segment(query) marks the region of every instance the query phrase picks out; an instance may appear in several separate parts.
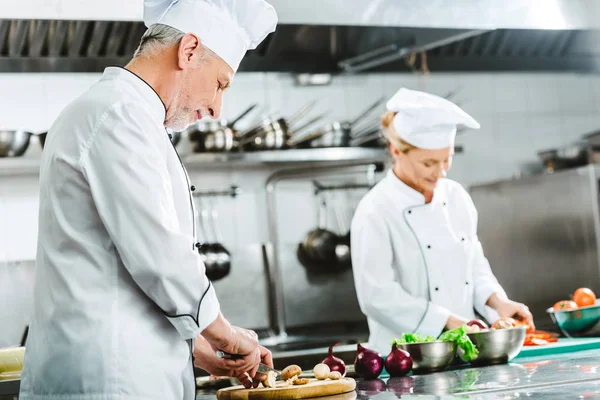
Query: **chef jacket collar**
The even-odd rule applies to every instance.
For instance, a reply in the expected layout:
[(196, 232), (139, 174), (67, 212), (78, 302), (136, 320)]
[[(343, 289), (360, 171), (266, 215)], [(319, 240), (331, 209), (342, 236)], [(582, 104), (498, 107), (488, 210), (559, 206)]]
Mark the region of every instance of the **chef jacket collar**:
[[(397, 193), (399, 193), (409, 200), (408, 206), (425, 205), (425, 199), (424, 195), (406, 184), (401, 179), (397, 177), (393, 170), (390, 168), (387, 173), (386, 179), (389, 183), (389, 186)], [(445, 202), (445, 195), (438, 185), (434, 190), (434, 195), (431, 204), (441, 202)]]
[(105, 69), (101, 80), (109, 80), (123, 81), (131, 85), (131, 86), (139, 95), (139, 99), (148, 103), (152, 110), (152, 115), (161, 126), (164, 126), (164, 122), (166, 117), (166, 106), (156, 91), (144, 80), (136, 74), (120, 66), (110, 66)]

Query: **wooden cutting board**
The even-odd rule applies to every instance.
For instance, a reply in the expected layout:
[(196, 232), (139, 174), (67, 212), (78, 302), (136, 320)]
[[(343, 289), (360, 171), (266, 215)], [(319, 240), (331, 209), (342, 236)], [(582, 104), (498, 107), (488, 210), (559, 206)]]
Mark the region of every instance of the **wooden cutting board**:
[[(309, 383), (305, 385), (293, 385), (283, 381), (277, 381), (275, 388), (267, 388), (261, 387), (254, 389), (246, 389), (242, 386), (238, 386), (222, 389), (217, 392), (217, 400), (285, 400), (302, 399), (327, 396), (339, 395), (347, 393), (353, 394), (357, 384), (354, 379), (345, 377), (339, 380), (324, 380), (310, 379)], [(344, 400), (347, 400), (344, 396)]]

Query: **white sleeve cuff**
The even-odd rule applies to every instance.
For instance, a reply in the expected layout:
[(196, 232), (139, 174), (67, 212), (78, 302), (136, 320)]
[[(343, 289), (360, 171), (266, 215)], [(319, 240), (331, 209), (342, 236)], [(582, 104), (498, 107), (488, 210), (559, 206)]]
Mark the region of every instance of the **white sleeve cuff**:
[(476, 310), (482, 315), (485, 316), (488, 310), (487, 303), (489, 299), (493, 294), (496, 294), (507, 297), (502, 287), (498, 284), (484, 284), (477, 288), (476, 289), (474, 305)]
[(198, 312), (196, 316), (189, 315), (167, 316), (169, 320), (174, 326), (185, 340), (193, 339), (198, 335), (217, 318), (220, 310), (220, 306), (212, 283), (211, 283), (203, 296), (198, 307)]

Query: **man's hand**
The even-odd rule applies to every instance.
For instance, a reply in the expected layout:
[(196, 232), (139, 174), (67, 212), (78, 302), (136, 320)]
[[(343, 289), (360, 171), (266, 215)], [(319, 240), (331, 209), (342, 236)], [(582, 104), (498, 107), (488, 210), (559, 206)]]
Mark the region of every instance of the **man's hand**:
[(526, 305), (511, 300), (494, 294), (490, 298), (488, 305), (497, 311), (500, 317), (510, 317), (521, 321), (529, 325), (535, 331), (535, 326), (533, 320), (533, 316)]
[(452, 330), (464, 325), (469, 321), (461, 317), (454, 315), (450, 315), (446, 323), (445, 328), (447, 330)]
[(216, 320), (203, 331), (202, 335), (211, 346), (214, 352), (220, 350), (230, 354), (239, 356), (240, 358), (236, 360), (235, 375), (245, 386), (252, 385), (250, 379), (254, 379), (254, 385), (257, 386), (260, 381), (261, 376), (256, 377), (258, 366), (261, 361), (272, 367), (272, 359), (270, 351), (258, 344), (258, 337), (254, 331), (232, 326), (220, 313)]

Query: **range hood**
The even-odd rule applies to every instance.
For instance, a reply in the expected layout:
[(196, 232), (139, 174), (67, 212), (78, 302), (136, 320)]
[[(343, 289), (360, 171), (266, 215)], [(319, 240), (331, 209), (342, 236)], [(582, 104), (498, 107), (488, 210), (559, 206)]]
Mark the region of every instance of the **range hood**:
[[(239, 71), (286, 72), (315, 74), (322, 73), (407, 72), (426, 68), (432, 72), (463, 71), (564, 71), (597, 72), (600, 67), (600, 2), (593, 0), (512, 0), (304, 0), (300, 1), (271, 0), (278, 13), (280, 22), (277, 29), (257, 49), (250, 51), (240, 66)], [(124, 65), (131, 57), (145, 29), (142, 19), (142, 0), (106, 0), (99, 2), (80, 0), (50, 0), (42, 2), (33, 0), (0, 0), (0, 72), (100, 72), (108, 65)]]

